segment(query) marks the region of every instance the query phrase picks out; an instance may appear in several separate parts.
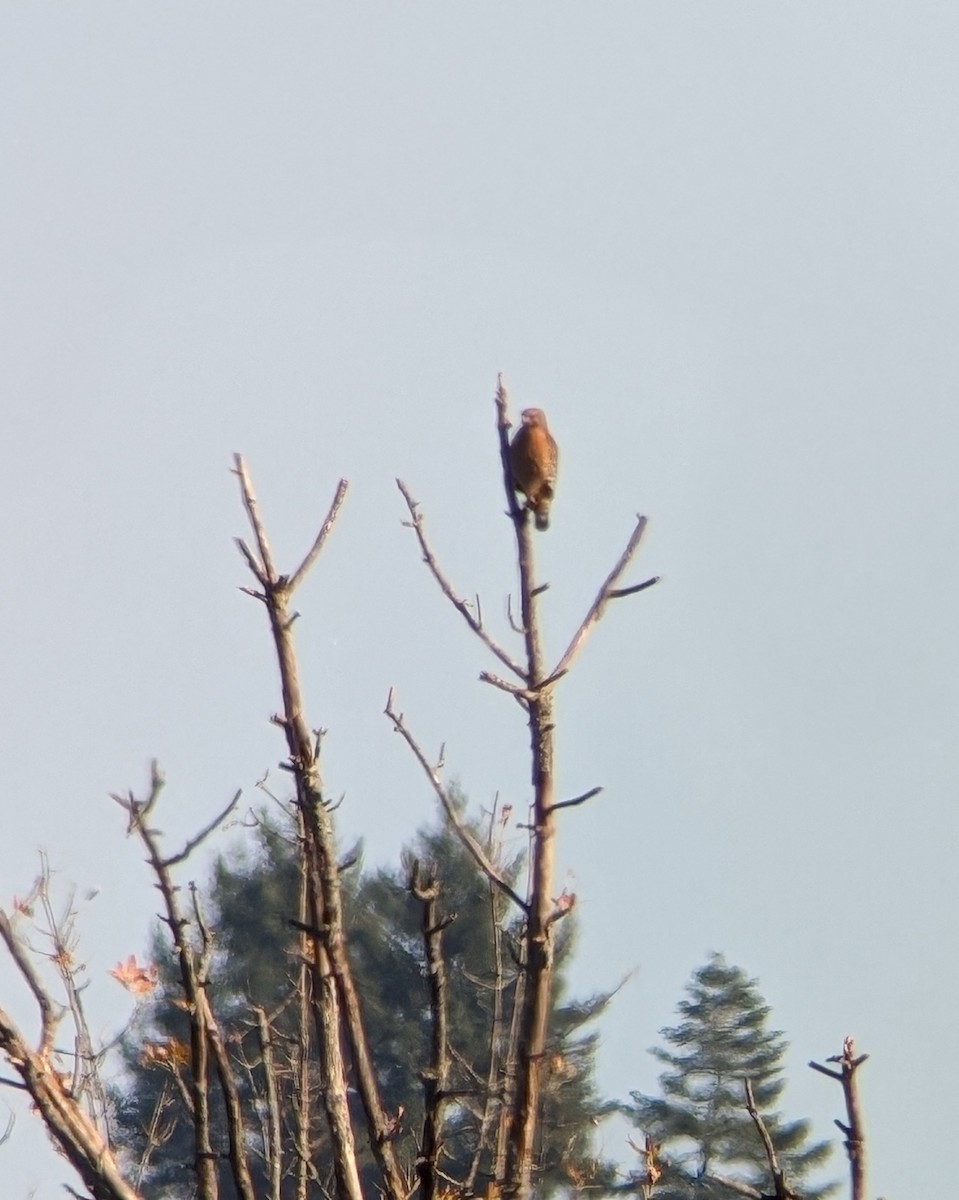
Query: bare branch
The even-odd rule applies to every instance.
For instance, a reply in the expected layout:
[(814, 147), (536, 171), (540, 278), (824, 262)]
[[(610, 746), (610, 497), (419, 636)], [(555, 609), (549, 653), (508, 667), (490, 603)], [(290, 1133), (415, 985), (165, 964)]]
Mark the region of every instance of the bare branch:
[(267, 1116), (266, 1159), (269, 1172), (270, 1200), (280, 1200), (283, 1170), (283, 1142), (276, 1068), (274, 1057), (272, 1029), (265, 1009), (261, 1006), (254, 1006), (259, 1046), (265, 1079)]
[(554, 803), (551, 807), (552, 812), (567, 808), (576, 807), (588, 801), (598, 795), (604, 790), (602, 786), (597, 786), (590, 789), (586, 792), (576, 797), (566, 800)]
[(234, 473), (239, 477), (242, 499), (259, 549), (259, 564), (247, 547), (240, 542), (240, 548), (253, 572), (264, 587), (277, 581), (277, 576), (266, 532), (259, 515), (257, 501), (244, 459), (241, 454), (234, 454)]
[(52, 896), (52, 875), (46, 854), (41, 852), (41, 871), (37, 888), (37, 901), (44, 915), (43, 935), (51, 942), (52, 950), (47, 956), (55, 968), (65, 991), (74, 1029), (73, 1074), (69, 1090), (74, 1099), (81, 1104), (86, 1098), (89, 1114), (110, 1149), (110, 1128), (107, 1097), (99, 1067), (106, 1050), (96, 1051), (85, 1013), (82, 998), (83, 987), (77, 983), (77, 974), (84, 969), (77, 965), (77, 949), (80, 941), (76, 931), (75, 893), (72, 889), (60, 915), (55, 914)]
[(224, 822), (237, 806), (243, 792), (239, 789), (224, 809), (216, 816), (195, 836), (187, 841), (183, 849), (177, 854), (164, 860), (165, 866), (169, 868), (182, 862), (209, 836)]
[[(265, 588), (267, 578), (262, 567), (243, 538), (237, 537), (233, 540), (246, 561), (251, 572)], [(266, 599), (262, 594), (247, 588), (242, 589), (255, 598), (261, 600)]]
[[(141, 1200), (138, 1193), (123, 1176), (114, 1157), (92, 1121), (73, 1097), (64, 1088), (62, 1080), (46, 1054), (31, 1050), (16, 1024), (4, 1008), (0, 1008), (0, 1050), (17, 1072), (50, 1134), (83, 1181), (84, 1185), (97, 1200)], [(3, 915), (7, 931), (10, 924)], [(52, 1008), (48, 997), (46, 1007)]]
[(163, 1114), (173, 1101), (167, 1082), (163, 1086), (157, 1097), (146, 1132), (146, 1141), (134, 1179), (134, 1186), (139, 1189), (155, 1150), (167, 1142), (175, 1130), (175, 1121), (163, 1126), (162, 1122)]
[(294, 571), (289, 582), (288, 589), (291, 594), (295, 591), (318, 557), (337, 518), (348, 489), (348, 481), (341, 478), (338, 484), (334, 497), (327, 515), (313, 544), (298, 567)]
[(198, 973), (198, 981), (200, 985), (198, 1012), (212, 1053), (225, 1108), (229, 1148), (229, 1159), (234, 1183), (240, 1200), (255, 1200), (246, 1149), (245, 1134), (236, 1080), (227, 1054), (219, 1024), (212, 1011), (209, 993), (209, 971), (214, 949), (211, 932), (202, 912), (196, 887), (191, 882), (191, 889), (195, 920), (202, 938), (202, 953)]
[(508, 693), (522, 703), (535, 698), (536, 693), (525, 687), (515, 685), (488, 671), (482, 671), (479, 676), (480, 680)]
[(151, 790), (149, 798), (143, 803), (137, 802), (131, 792), (127, 801), (116, 795), (112, 797), (130, 813), (130, 828), (137, 833), (145, 849), (164, 902), (167, 923), (171, 930), (184, 998), (189, 1016), (191, 1039), (190, 1103), (194, 1127), (194, 1166), (200, 1200), (215, 1200), (218, 1190), (215, 1155), (212, 1148), (208, 1067), (209, 1043), (206, 1026), (208, 1010), (195, 951), (186, 931), (188, 923), (180, 908), (178, 890), (172, 879), (167, 861), (161, 852), (157, 832), (147, 824), (146, 818), (154, 808), (164, 781), (155, 760), (151, 765)]
[(795, 1200), (795, 1195), (786, 1184), (784, 1174), (778, 1160), (773, 1142), (765, 1123), (757, 1108), (750, 1079), (745, 1078), (744, 1085), (746, 1108), (756, 1127), (762, 1141), (774, 1183), (774, 1192), (775, 1200)]
[(639, 593), (660, 582), (661, 576), (653, 576), (638, 584), (627, 588), (615, 589), (611, 590), (608, 594), (608, 599), (615, 599), (624, 598)]
[(0, 909), (0, 934), (11, 956), (33, 995), (39, 1009), (41, 1018), (41, 1037), (37, 1052), (38, 1057), (45, 1062), (50, 1058), (57, 1029), (66, 1011), (61, 1005), (55, 1004), (41, 982), (20, 938), (16, 934), (6, 913)]
[(457, 836), (489, 880), (514, 902), (522, 912), (528, 912), (528, 905), (499, 873), (482, 848), (460, 819), (448, 791), (443, 784), (436, 767), (432, 766), (416, 740), (405, 725), (403, 714), (397, 713), (393, 707), (393, 688), (389, 693), (384, 712), (393, 725), (395, 731), (404, 738), (429, 779)]
[(421, 1148), (416, 1164), (422, 1200), (435, 1200), (439, 1192), (438, 1164), (440, 1160), (443, 1111), (447, 1097), (448, 1062), (447, 995), (446, 970), (442, 944), (442, 931), (453, 917), (440, 918), (438, 909), (439, 885), (435, 870), (424, 872), (417, 861), (412, 865), (409, 881), (409, 891), (423, 905), (422, 932), (430, 994), (431, 1032), (430, 1062), (427, 1069), (421, 1073), (424, 1095), (424, 1113)]
[(479, 618), (472, 613), (469, 602), (457, 594), (441, 569), (426, 538), (423, 517), (419, 510), (419, 504), (413, 498), (407, 486), (401, 479), (397, 479), (396, 484), (406, 502), (411, 518), (409, 525), (414, 530), (426, 563), (442, 592), (462, 616), (474, 633), (500, 661), (520, 679), (525, 680), (526, 676), (518, 662), (489, 635)]
[(631, 588), (619, 590), (615, 589), (615, 585), (637, 550), (647, 525), (647, 518), (640, 515), (624, 550), (616, 564), (605, 580), (582, 622), (552, 674), (554, 677), (567, 670), (592, 628), (601, 618), (610, 599), (622, 597), (644, 590), (659, 581), (659, 577), (655, 577)]
[(307, 922), (321, 934), (305, 947), (309, 955), (312, 990), (310, 999), (320, 1063), (321, 1094), (332, 1143), (336, 1189), (341, 1200), (360, 1200), (362, 1194), (341, 1042), (344, 1035), (352, 1061), (357, 1092), (364, 1112), (370, 1144), (388, 1200), (406, 1200), (406, 1188), (389, 1138), (390, 1123), (385, 1113), (360, 1010), (359, 997), (345, 945), (343, 910), (334, 831), (329, 808), (324, 802), (318, 755), (319, 741), (307, 723), (292, 632), (293, 620), (287, 606), (291, 590), (313, 563), (338, 512), (345, 486), (342, 480), (325, 525), (291, 580), (277, 574), (244, 461), (234, 456), (244, 505), (255, 533), (266, 580), (264, 592), (280, 675), (283, 702), (282, 725), (290, 757), (285, 765), (295, 779), (297, 812), (307, 870)]

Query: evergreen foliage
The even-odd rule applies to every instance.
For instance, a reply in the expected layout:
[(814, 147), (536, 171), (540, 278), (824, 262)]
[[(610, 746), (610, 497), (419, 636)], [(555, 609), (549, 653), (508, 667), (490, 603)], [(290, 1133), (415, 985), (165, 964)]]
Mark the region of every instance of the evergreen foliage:
[(767, 1027), (770, 1010), (753, 981), (740, 968), (727, 964), (722, 956), (714, 953), (706, 964), (695, 971), (679, 1006), (680, 1024), (660, 1030), (668, 1046), (651, 1051), (667, 1069), (660, 1075), (661, 1097), (632, 1093), (633, 1104), (624, 1109), (640, 1130), (662, 1144), (663, 1175), (653, 1193), (655, 1200), (730, 1200), (744, 1193), (722, 1181), (731, 1180), (769, 1194), (771, 1190), (770, 1172), (760, 1137), (744, 1105), (744, 1079), (751, 1079), (757, 1106), (769, 1131), (790, 1188), (811, 1200), (830, 1194), (836, 1185), (813, 1186), (808, 1174), (823, 1164), (832, 1150), (828, 1142), (809, 1142), (810, 1121), (786, 1121), (775, 1109), (784, 1087), (782, 1061), (788, 1046), (782, 1032)]

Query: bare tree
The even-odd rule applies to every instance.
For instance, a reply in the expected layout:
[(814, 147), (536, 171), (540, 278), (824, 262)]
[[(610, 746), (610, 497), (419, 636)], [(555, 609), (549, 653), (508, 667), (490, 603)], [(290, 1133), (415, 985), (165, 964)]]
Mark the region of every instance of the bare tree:
[(533, 535), (528, 511), (518, 503), (510, 462), (508, 395), (501, 377), (496, 394), (497, 431), (507, 508), (514, 528), (519, 579), (521, 656), (514, 656), (495, 639), (484, 624), (479, 605), (471, 606), (451, 585), (427, 539), (423, 515), (405, 483), (397, 481), (425, 562), (442, 592), (485, 646), (513, 676), (511, 681), (485, 670), (479, 678), (511, 696), (526, 715), (529, 729), (532, 791), (530, 806), (530, 857), (527, 896), (521, 897), (508, 884), (459, 821), (437, 765), (431, 764), (394, 704), (392, 691), (385, 713), (410, 746), (428, 776), (446, 812), (489, 879), (515, 902), (525, 921), (522, 948), (523, 985), (519, 991), (515, 1038), (505, 1065), (503, 1122), (505, 1161), (495, 1187), (507, 1196), (524, 1200), (532, 1194), (534, 1158), (553, 975), (554, 927), (569, 909), (569, 898), (556, 899), (554, 881), (557, 814), (563, 809), (584, 803), (600, 792), (599, 786), (575, 798), (556, 799), (554, 780), (554, 693), (610, 602), (643, 591), (657, 582), (656, 576), (629, 588), (616, 586), (640, 545), (647, 519), (639, 515), (627, 544), (561, 656), (549, 666), (541, 632), (540, 605), (547, 586), (536, 578)]
[[(542, 633), (541, 609), (548, 585), (537, 577), (530, 514), (519, 504), (510, 467), (509, 397), (501, 379), (495, 397), (496, 431), (507, 510), (514, 534), (518, 582), (518, 621), (509, 616), (519, 649), (510, 649), (485, 625), (481, 608), (454, 590), (427, 538), (423, 513), (405, 483), (397, 481), (418, 546), (437, 585), (506, 675), (484, 669), (479, 678), (514, 701), (529, 727), (530, 779), (525, 882), (503, 863), (496, 828), (506, 816), (494, 808), (488, 837), (466, 819), (443, 775), (443, 752), (435, 762), (426, 755), (390, 691), (385, 714), (420, 763), (453, 830), (487, 884), (494, 966), (487, 1066), (477, 1069), (451, 1044), (444, 932), (455, 915), (443, 910), (442, 864), (410, 862), (407, 886), (421, 907), (422, 960), (428, 985), (429, 1048), (419, 1067), (424, 1116), (419, 1130), (404, 1129), (403, 1110), (386, 1111), (350, 955), (333, 815), (321, 774), (322, 732), (309, 722), (295, 648), (295, 593), (320, 556), (348, 493), (342, 479), (310, 548), (289, 575), (277, 570), (247, 464), (236, 454), (233, 465), (252, 538), (236, 540), (253, 582), (242, 589), (265, 609), (279, 671), (281, 706), (272, 720), (286, 741), (282, 768), (293, 784), (290, 814), (300, 879), (291, 889), (288, 923), (292, 964), (283, 998), (275, 1008), (249, 1002), (238, 1016), (217, 993), (215, 927), (193, 882), (179, 879), (194, 854), (239, 809), (240, 793), (179, 849), (169, 853), (155, 821), (165, 780), (154, 763), (146, 796), (114, 795), (126, 815), (127, 831), (142, 847), (162, 902), (187, 1038), (142, 1043), (143, 1060), (170, 1071), (145, 1123), (139, 1158), (116, 1140), (101, 1070), (105, 1049), (91, 1038), (75, 969), (76, 911), (72, 895), (61, 913), (53, 905), (47, 863), (30, 897), (0, 916), (0, 935), (36, 1006), (40, 1037), (32, 1046), (7, 1010), (0, 1005), (0, 1050), (15, 1076), (0, 1083), (24, 1089), (92, 1200), (141, 1200), (154, 1157), (183, 1117), (190, 1129), (192, 1192), (202, 1200), (217, 1200), (222, 1192), (247, 1200), (363, 1199), (365, 1180), (388, 1200), (467, 1198), (479, 1191), (481, 1158), (493, 1164), (487, 1197), (530, 1200), (538, 1185), (536, 1152), (552, 1075), (547, 1028), (554, 996), (557, 929), (576, 901), (554, 883), (559, 816), (599, 795), (600, 786), (573, 797), (557, 796), (554, 772), (557, 689), (611, 602), (646, 591), (658, 578), (620, 586), (642, 540), (647, 519), (638, 515), (621, 553), (561, 653), (550, 658)], [(853, 1176), (853, 1200), (864, 1200), (864, 1152), (854, 1075), (860, 1063), (848, 1038), (837, 1071), (810, 1064), (843, 1083), (850, 1123), (843, 1126)], [(452, 1102), (468, 1108), (479, 1138), (465, 1177), (453, 1180), (444, 1168), (444, 1138)], [(157, 987), (157, 971), (131, 958), (113, 973), (135, 995)], [(747, 1085), (747, 1102), (767, 1151), (777, 1200), (792, 1198)], [(646, 1139), (642, 1189), (650, 1200), (662, 1173), (658, 1144)], [(44, 949), (33, 946), (21, 923), (36, 905), (43, 916)], [(39, 953), (52, 962), (63, 998), (57, 1000), (35, 965)], [(567, 1176), (578, 1191), (590, 1187), (589, 1170), (570, 1160)], [(72, 1049), (57, 1046), (58, 1033), (73, 1026)], [(397, 1150), (401, 1134), (415, 1151), (401, 1158)], [(450, 1090), (454, 1073), (468, 1085), (464, 1091)]]

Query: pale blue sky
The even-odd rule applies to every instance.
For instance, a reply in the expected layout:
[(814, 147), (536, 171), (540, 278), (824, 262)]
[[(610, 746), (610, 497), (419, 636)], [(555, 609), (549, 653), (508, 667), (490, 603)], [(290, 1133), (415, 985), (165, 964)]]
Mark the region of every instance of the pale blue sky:
[[(942, 1151), (956, 1124), (954, 1028), (959, 677), (956, 448), (959, 441), (959, 9), (943, 3), (452, 3), (407, 4), (9, 4), (0, 8), (0, 337), (2, 349), (0, 709), (3, 903), (29, 886), (39, 845), (66, 881), (103, 889), (84, 916), (89, 1012), (104, 1035), (126, 1019), (128, 999), (105, 973), (120, 957), (146, 949), (156, 894), (107, 792), (143, 784), (153, 755), (170, 776), (162, 827), (179, 840), (280, 759), (275, 678), (262, 611), (236, 589), (247, 580), (230, 539), (245, 529), (229, 467), (233, 450), (246, 453), (282, 565), (291, 566), (309, 543), (341, 475), (352, 482), (341, 522), (300, 600), (299, 634), (311, 722), (328, 727), (326, 774), (347, 840), (363, 832), (370, 861), (389, 861), (432, 805), (417, 768), (380, 713), (390, 685), (423, 742), (439, 747), (475, 804), (526, 797), (525, 729), (516, 705), (475, 681), (490, 660), (432, 586), (407, 530), (393, 477), (409, 482), (452, 579), (498, 621), (514, 578), (492, 426), (496, 371), (504, 371), (516, 406), (544, 406), (563, 450), (553, 528), (538, 544), (550, 589), (546, 632), (558, 656), (642, 510), (652, 523), (632, 578), (662, 573), (662, 586), (613, 609), (558, 694), (560, 789), (570, 795), (601, 782), (603, 798), (563, 820), (561, 851), (583, 918), (577, 988), (600, 989), (639, 968), (605, 1023), (600, 1080), (611, 1095), (655, 1086), (656, 1065), (646, 1052), (673, 1013), (689, 973), (715, 948), (755, 976), (793, 1046), (785, 1108), (830, 1137), (841, 1094), (802, 1064), (837, 1051), (848, 1032), (873, 1056), (863, 1075), (874, 1196), (944, 1195), (953, 1174)], [(9, 1196), (53, 1197), (68, 1174), (24, 1110), (0, 1161)], [(27, 1019), (31, 1009), (3, 963), (0, 992)], [(621, 1130), (609, 1130), (606, 1149), (627, 1158)]]

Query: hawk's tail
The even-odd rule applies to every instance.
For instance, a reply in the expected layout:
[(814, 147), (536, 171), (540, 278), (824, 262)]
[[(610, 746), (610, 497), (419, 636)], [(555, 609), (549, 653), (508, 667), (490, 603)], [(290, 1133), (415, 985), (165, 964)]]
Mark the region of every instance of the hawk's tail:
[(535, 511), (535, 525), (537, 530), (544, 531), (549, 528), (549, 514), (548, 507), (544, 506)]

